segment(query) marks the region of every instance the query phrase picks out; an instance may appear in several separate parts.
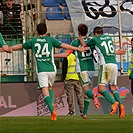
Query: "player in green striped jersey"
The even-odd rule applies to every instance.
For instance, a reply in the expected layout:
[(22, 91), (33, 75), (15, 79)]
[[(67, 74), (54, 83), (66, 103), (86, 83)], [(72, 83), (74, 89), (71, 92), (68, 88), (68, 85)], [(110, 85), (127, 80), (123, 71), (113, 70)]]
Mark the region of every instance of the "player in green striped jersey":
[[(118, 91), (116, 91), (117, 77), (117, 73), (118, 69), (116, 61), (116, 57), (115, 54), (123, 54), (127, 51), (123, 50), (120, 50), (116, 52), (115, 51), (113, 42), (110, 36), (108, 35), (103, 34), (103, 31), (101, 27), (95, 27), (93, 33), (94, 31), (94, 37), (90, 41), (86, 42), (87, 46), (92, 47), (90, 46), (94, 46), (96, 51), (97, 51), (100, 62), (100, 69), (98, 75), (98, 90), (112, 106), (112, 111), (111, 109), (110, 115), (113, 115), (116, 111), (116, 110), (119, 105), (119, 113), (120, 111), (119, 117), (122, 118), (125, 116), (124, 107), (120, 98)], [(107, 84), (109, 84), (109, 88), (113, 95), (115, 99), (112, 98), (110, 94), (109, 94), (105, 88), (106, 83)], [(81, 44), (84, 45), (85, 45), (82, 38), (80, 38)]]
[(61, 42), (52, 37), (46, 35), (47, 29), (46, 25), (45, 23), (41, 23), (37, 25), (37, 31), (39, 36), (36, 37), (27, 42), (22, 44), (18, 44), (11, 47), (13, 51), (14, 50), (18, 50), (23, 48), (27, 50), (28, 49), (32, 49), (34, 56), (35, 56), (36, 62), (37, 73), (39, 85), (44, 96), (44, 100), (46, 103), (51, 113), (51, 120), (56, 120), (56, 111), (54, 105), (53, 106), (54, 100), (54, 93), (52, 89), (52, 85), (54, 84), (56, 72), (56, 67), (54, 63), (53, 53), (54, 47), (60, 48), (61, 47), (67, 49), (77, 50), (82, 52), (85, 51), (85, 48), (79, 48), (71, 46), (67, 44)]
[[(94, 62), (95, 62), (93, 53), (94, 51), (94, 46), (90, 46), (92, 47), (89, 47), (88, 51), (84, 52), (75, 51), (76, 59), (76, 70), (79, 76), (81, 84), (85, 94), (84, 101), (84, 108), (83, 115), (80, 115), (84, 118), (86, 118), (86, 114), (87, 115), (90, 102), (90, 99), (93, 99), (94, 103), (94, 106), (95, 104), (96, 108), (100, 108), (100, 104), (97, 97), (97, 94), (94, 94), (92, 90), (91, 89), (92, 80), (94, 76), (95, 66)], [(81, 36), (84, 40), (86, 43), (88, 40), (88, 38), (86, 36), (88, 32), (88, 27), (84, 24), (80, 24), (78, 27), (78, 32), (79, 36)], [(81, 47), (80, 41), (77, 39), (75, 39), (72, 43), (71, 45), (77, 47)]]

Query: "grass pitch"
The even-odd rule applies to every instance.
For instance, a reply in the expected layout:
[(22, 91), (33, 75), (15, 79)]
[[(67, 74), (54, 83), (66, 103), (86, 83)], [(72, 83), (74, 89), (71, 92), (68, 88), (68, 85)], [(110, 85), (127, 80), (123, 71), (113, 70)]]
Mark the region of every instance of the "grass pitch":
[(118, 118), (118, 115), (111, 116), (109, 115), (91, 115), (87, 116), (87, 119), (83, 119), (79, 116), (77, 115), (75, 116), (59, 116), (57, 117), (57, 121), (52, 121), (50, 120), (50, 116), (41, 116), (29, 117), (31, 116), (25, 117), (0, 117), (0, 133), (133, 133), (133, 115), (126, 115), (125, 118), (121, 119)]

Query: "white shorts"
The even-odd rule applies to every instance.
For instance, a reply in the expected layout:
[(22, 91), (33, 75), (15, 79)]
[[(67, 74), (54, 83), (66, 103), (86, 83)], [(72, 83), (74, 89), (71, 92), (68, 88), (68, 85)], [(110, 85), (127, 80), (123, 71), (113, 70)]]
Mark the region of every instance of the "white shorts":
[(56, 72), (41, 72), (37, 74), (38, 78), (38, 80), (40, 88), (51, 86), (53, 85), (55, 80)]
[(86, 86), (86, 85), (90, 86), (92, 83), (92, 82), (94, 75), (94, 71), (81, 71), (83, 72), (79, 72), (78, 75), (82, 86)]
[(98, 76), (98, 84), (105, 84), (116, 85), (117, 83), (117, 78), (118, 68), (117, 64), (109, 63), (107, 64), (103, 64), (105, 65), (100, 66), (100, 68)]

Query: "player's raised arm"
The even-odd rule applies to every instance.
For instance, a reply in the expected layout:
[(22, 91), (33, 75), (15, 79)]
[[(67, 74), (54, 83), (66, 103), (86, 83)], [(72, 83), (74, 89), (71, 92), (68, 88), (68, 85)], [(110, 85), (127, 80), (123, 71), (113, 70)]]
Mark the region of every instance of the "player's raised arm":
[(66, 52), (65, 52), (64, 53), (54, 54), (54, 58), (65, 58), (70, 54)]
[(83, 52), (87, 50), (89, 50), (85, 47), (75, 47), (68, 44), (62, 43), (61, 46), (62, 48), (67, 49), (74, 50), (78, 51)]
[(54, 58), (65, 58), (70, 55), (73, 51), (74, 50), (67, 50), (63, 53), (54, 54)]

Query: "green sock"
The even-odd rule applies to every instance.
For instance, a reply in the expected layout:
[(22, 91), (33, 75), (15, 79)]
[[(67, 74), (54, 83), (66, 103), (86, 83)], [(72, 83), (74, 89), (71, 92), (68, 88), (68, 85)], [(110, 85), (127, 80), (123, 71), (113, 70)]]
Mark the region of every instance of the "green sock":
[(90, 102), (90, 98), (84, 98), (84, 109), (83, 114), (86, 115), (88, 114), (88, 110)]
[(114, 97), (116, 101), (120, 103), (121, 105), (122, 103), (119, 93), (117, 92), (119, 91), (114, 91), (113, 94)]
[(86, 94), (89, 98), (93, 99), (93, 97), (94, 95), (92, 91), (88, 89), (87, 91), (86, 89)]
[(107, 90), (103, 90), (101, 93), (110, 104), (114, 104), (115, 101), (114, 98), (112, 98), (110, 94)]
[(54, 91), (50, 89), (49, 90), (49, 94), (52, 101), (53, 104), (54, 102)]
[(46, 96), (45, 95), (44, 100), (46, 103), (46, 104), (48, 107), (51, 113), (52, 113), (54, 109), (52, 105), (52, 101), (50, 97), (51, 96)]

